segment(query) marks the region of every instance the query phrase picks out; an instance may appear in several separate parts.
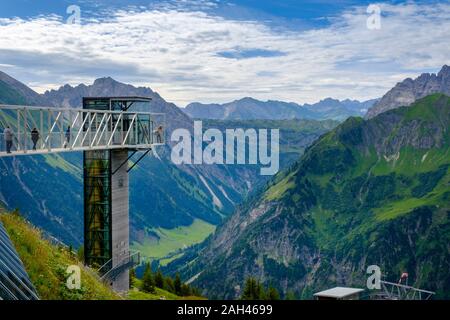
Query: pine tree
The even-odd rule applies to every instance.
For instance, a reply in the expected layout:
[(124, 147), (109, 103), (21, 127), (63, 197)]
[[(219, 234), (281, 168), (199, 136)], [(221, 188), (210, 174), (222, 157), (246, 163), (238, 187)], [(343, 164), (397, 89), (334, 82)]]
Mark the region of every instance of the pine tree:
[(296, 296), (294, 292), (292, 291), (288, 291), (286, 295), (286, 300), (296, 300)]
[(169, 277), (167, 277), (166, 279), (165, 277), (165, 282), (164, 289), (165, 289), (170, 292), (173, 293), (175, 293), (175, 289), (173, 280)]
[(134, 268), (131, 268), (129, 272), (129, 288), (131, 289), (133, 287), (134, 281), (136, 277), (136, 273)]
[(267, 291), (266, 296), (266, 300), (280, 300), (280, 297), (279, 293), (274, 287), (270, 286)]
[(80, 261), (84, 263), (84, 246), (82, 245), (78, 248), (77, 252), (77, 256)]
[(192, 295), (197, 297), (201, 297), (202, 295), (199, 289), (194, 287), (191, 287), (191, 291), (192, 291), (191, 293)]
[(175, 278), (174, 285), (175, 294), (181, 296), (181, 290), (182, 284), (181, 282), (180, 275), (177, 273)]
[(181, 296), (185, 297), (190, 296), (191, 296), (192, 292), (190, 286), (186, 284), (182, 284), (181, 287)]
[(149, 293), (155, 293), (155, 286), (152, 272), (151, 268), (150, 263), (147, 263), (146, 266), (142, 280), (142, 291)]
[(157, 272), (155, 275), (155, 286), (159, 288), (164, 289), (164, 278), (159, 268)]
[(243, 293), (241, 299), (246, 300), (260, 300), (264, 299), (264, 290), (260, 282), (255, 279), (251, 277), (246, 280), (246, 281)]

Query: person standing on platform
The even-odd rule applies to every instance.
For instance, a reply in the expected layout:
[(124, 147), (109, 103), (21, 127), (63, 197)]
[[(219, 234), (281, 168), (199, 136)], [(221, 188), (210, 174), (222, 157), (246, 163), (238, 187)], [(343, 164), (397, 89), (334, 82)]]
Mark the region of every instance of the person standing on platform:
[(11, 153), (11, 149), (13, 145), (13, 133), (9, 126), (4, 130), (4, 137), (6, 144), (6, 150), (9, 155)]
[(64, 148), (68, 148), (66, 147), (70, 144), (71, 134), (71, 129), (69, 125), (66, 131), (65, 136)]
[(32, 132), (31, 130), (31, 137), (33, 144), (33, 150), (36, 150), (37, 141), (38, 142), (40, 137), (39, 132), (36, 128), (33, 128)]

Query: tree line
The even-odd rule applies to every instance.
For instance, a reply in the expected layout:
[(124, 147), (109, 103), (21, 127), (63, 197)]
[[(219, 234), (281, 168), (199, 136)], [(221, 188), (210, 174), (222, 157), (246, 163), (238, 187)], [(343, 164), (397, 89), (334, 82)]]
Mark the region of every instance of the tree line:
[(261, 283), (261, 282), (254, 278), (251, 277), (246, 280), (245, 284), (244, 289), (241, 296), (241, 300), (280, 300), (280, 295), (277, 289), (272, 286), (265, 288)]
[[(144, 292), (153, 294), (156, 293), (156, 288), (162, 289), (167, 291), (178, 296), (184, 297), (189, 296), (196, 296), (201, 297), (201, 294), (199, 290), (187, 284), (182, 282), (178, 272), (174, 278), (163, 275), (160, 269), (153, 273), (150, 263), (146, 263), (144, 273), (141, 280), (139, 289)], [(130, 269), (130, 288), (134, 283), (136, 278), (136, 274), (134, 269)]]

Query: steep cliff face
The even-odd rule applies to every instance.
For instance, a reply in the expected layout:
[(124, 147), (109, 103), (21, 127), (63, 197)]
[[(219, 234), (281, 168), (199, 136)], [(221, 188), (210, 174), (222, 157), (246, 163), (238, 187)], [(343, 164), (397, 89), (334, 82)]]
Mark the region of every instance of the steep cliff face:
[(438, 74), (434, 74), (424, 73), (414, 80), (409, 78), (399, 83), (392, 89), (383, 96), (381, 100), (376, 103), (368, 112), (366, 117), (369, 118), (373, 117), (385, 111), (404, 106), (409, 106), (417, 100), (434, 93), (441, 93), (450, 95), (450, 66), (444, 65)]
[(439, 297), (450, 297), (450, 198), (450, 98), (443, 95), (433, 95), (420, 100), (411, 106), (392, 110), (366, 121), (359, 118), (351, 118), (331, 132), (325, 135), (310, 147), (298, 163), (278, 176), (268, 188), (239, 208), (213, 236), (179, 261), (173, 262), (168, 269), (181, 271), (186, 279), (190, 278), (211, 297), (231, 298), (238, 295), (246, 277), (252, 275), (276, 287), (285, 294), (291, 290), (300, 298), (312, 298), (312, 293), (335, 285), (364, 286), (367, 266), (374, 264), (380, 266), (385, 279), (397, 281), (401, 272), (409, 271), (411, 284), (436, 291)]

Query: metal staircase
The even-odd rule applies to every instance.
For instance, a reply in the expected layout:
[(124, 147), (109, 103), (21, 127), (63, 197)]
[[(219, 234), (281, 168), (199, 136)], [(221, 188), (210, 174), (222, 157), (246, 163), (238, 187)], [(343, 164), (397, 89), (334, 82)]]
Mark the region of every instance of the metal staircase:
[(114, 281), (118, 276), (127, 270), (140, 265), (140, 252), (135, 252), (129, 252), (125, 258), (120, 261), (120, 262), (113, 266), (113, 261), (112, 259), (107, 262), (99, 268), (98, 272), (102, 281), (109, 282)]

